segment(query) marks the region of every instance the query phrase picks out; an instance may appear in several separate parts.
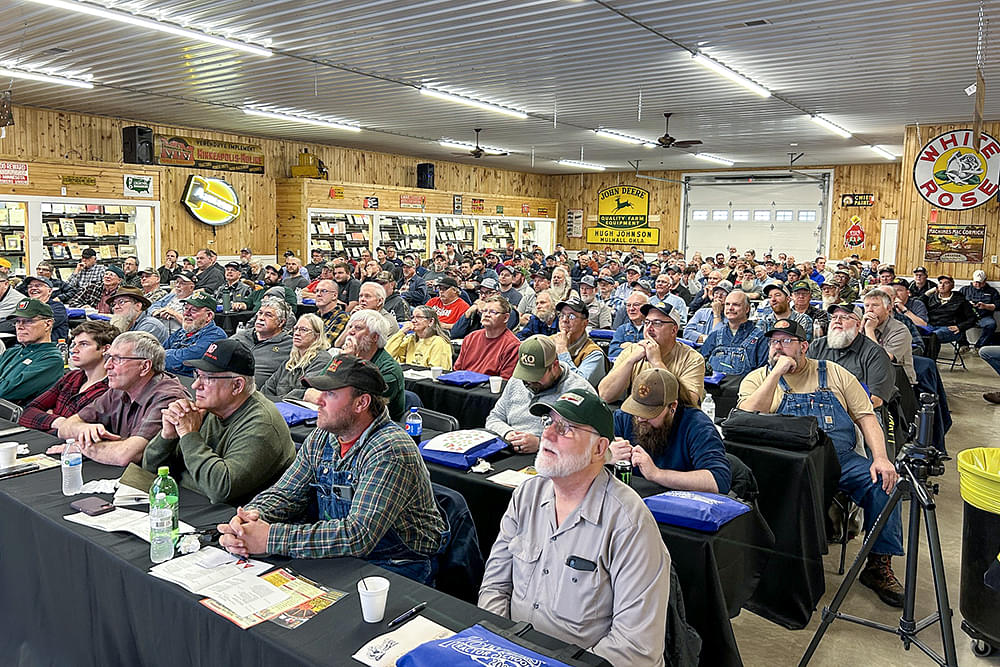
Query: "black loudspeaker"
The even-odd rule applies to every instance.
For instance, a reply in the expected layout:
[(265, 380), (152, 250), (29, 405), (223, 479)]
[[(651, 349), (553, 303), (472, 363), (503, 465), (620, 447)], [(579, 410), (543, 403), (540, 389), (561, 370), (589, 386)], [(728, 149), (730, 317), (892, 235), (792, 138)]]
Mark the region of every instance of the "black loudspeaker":
[(417, 187), (429, 189), (434, 189), (434, 163), (417, 163)]
[(153, 132), (150, 128), (141, 126), (128, 126), (122, 128), (123, 150), (123, 162), (131, 164), (153, 164)]

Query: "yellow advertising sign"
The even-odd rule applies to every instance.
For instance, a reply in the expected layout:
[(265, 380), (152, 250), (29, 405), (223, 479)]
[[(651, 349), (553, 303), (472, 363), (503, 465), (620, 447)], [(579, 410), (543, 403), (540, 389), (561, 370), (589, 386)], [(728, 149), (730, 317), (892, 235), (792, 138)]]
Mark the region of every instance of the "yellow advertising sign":
[(189, 179), (182, 198), (182, 202), (197, 220), (213, 226), (221, 226), (233, 221), (240, 215), (241, 211), (236, 192), (230, 184), (220, 178), (209, 178), (193, 175)]
[(659, 245), (659, 228), (649, 228), (649, 191), (635, 186), (618, 185), (606, 188), (598, 192), (598, 227), (588, 227), (586, 237), (588, 243), (632, 245)]

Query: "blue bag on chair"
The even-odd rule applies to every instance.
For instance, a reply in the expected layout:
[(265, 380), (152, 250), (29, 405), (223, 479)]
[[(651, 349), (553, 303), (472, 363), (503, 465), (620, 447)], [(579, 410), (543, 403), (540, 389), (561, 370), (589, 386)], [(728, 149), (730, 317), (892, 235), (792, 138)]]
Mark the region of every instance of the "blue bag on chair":
[(287, 402), (275, 402), (276, 407), (288, 426), (294, 426), (303, 423), (310, 422), (315, 422), (317, 418), (317, 411)]
[(399, 667), (440, 667), (445, 664), (451, 667), (458, 666), (481, 667), (485, 665), (522, 665), (534, 667), (568, 667), (567, 663), (535, 652), (484, 628), (476, 624), (448, 638), (430, 641), (413, 649), (399, 658), (395, 664)]
[(710, 532), (716, 532), (719, 528), (738, 516), (750, 511), (750, 506), (729, 497), (707, 492), (670, 491), (644, 498), (644, 502), (658, 522)]
[(589, 333), (590, 338), (597, 340), (612, 340), (614, 335), (614, 330), (592, 329)]
[(445, 384), (467, 388), (480, 385), (489, 381), (490, 376), (483, 374), (470, 371), (454, 371), (452, 372), (443, 374), (438, 377), (437, 381)]
[[(430, 449), (426, 449), (427, 442), (420, 443), (419, 449), (424, 460), (446, 466), (463, 470), (469, 470), (479, 458), (486, 458), (506, 447), (507, 443), (499, 437), (495, 437), (464, 452), (449, 452)], [(452, 435), (459, 432), (451, 432)]]

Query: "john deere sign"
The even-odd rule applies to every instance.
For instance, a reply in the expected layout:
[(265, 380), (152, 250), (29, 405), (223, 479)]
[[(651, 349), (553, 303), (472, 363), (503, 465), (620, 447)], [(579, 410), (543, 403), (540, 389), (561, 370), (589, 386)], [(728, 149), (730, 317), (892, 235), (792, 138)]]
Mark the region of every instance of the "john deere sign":
[(638, 187), (619, 185), (602, 189), (598, 194), (598, 227), (588, 227), (586, 237), (587, 243), (601, 244), (642, 245), (659, 245), (659, 229), (649, 227), (649, 191)]

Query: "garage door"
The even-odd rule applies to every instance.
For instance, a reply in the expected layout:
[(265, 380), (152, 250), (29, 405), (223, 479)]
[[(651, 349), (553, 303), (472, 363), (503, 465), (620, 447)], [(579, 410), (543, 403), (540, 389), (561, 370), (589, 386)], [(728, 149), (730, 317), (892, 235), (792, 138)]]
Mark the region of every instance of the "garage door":
[(685, 176), (686, 192), (682, 229), (682, 243), (686, 257), (698, 251), (704, 256), (712, 255), (734, 245), (740, 253), (752, 248), (760, 258), (765, 252), (783, 252), (795, 256), (798, 261), (811, 260), (822, 251), (826, 236), (828, 210), (829, 173), (817, 173), (814, 179), (799, 175), (763, 176), (754, 174), (715, 176)]

